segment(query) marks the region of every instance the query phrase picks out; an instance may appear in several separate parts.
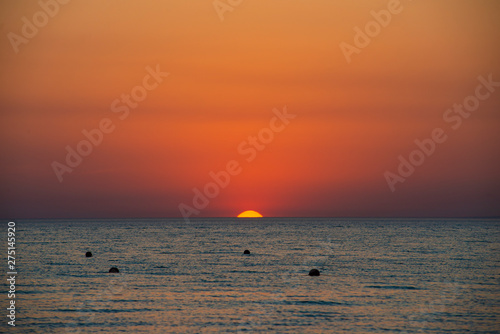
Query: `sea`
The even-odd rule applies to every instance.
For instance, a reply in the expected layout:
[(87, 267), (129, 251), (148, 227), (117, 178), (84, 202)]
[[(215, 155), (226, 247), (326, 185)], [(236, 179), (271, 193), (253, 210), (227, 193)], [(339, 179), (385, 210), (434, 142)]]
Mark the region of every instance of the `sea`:
[[(500, 333), (500, 219), (351, 219), (329, 218), (212, 218), (190, 220), (176, 219), (15, 220), (15, 327), (8, 324), (9, 284), (3, 279), (0, 304), (3, 311), (0, 332), (5, 333)], [(7, 279), (7, 221), (2, 227), (4, 275)], [(308, 276), (310, 269), (318, 269), (321, 276)], [(119, 268), (119, 273), (108, 273), (111, 267)]]

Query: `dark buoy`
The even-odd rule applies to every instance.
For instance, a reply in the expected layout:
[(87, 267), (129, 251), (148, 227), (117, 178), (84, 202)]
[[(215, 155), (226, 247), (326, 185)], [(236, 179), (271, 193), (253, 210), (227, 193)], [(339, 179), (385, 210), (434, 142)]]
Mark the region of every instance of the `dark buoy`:
[(115, 267), (113, 267), (109, 269), (109, 273), (119, 273), (119, 270)]
[(87, 252), (86, 252), (85, 256), (88, 257), (92, 257), (92, 253), (89, 251)]
[(250, 251), (248, 250), (244, 250), (243, 254), (245, 254), (249, 255), (250, 253)]
[(320, 271), (317, 269), (311, 269), (308, 275), (311, 276), (320, 276)]

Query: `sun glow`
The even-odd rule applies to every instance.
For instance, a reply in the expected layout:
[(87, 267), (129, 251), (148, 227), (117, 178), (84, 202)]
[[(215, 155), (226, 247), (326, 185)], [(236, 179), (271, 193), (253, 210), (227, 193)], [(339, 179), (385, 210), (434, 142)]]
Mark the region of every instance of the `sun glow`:
[(236, 217), (241, 218), (257, 218), (264, 217), (261, 214), (255, 211), (251, 210), (248, 210), (241, 213)]

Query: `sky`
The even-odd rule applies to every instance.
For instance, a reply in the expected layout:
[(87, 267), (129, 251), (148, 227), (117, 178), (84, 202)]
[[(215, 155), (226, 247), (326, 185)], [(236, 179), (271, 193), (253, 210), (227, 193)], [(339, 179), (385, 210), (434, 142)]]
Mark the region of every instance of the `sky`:
[(5, 219), (40, 218), (234, 217), (244, 210), (256, 210), (266, 217), (500, 217), (500, 3), (496, 0), (383, 0), (337, 1), (333, 0), (205, 1), (58, 0), (27, 1), (0, 1), (0, 216)]

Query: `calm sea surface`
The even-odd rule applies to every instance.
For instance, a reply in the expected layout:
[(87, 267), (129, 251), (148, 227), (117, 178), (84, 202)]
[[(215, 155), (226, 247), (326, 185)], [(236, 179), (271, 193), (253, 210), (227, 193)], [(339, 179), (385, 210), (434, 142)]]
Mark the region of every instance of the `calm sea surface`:
[[(186, 225), (182, 220), (164, 219), (33, 221), (16, 221), (16, 250), (18, 274), (16, 284), (16, 328), (7, 325), (7, 285), (3, 282), (0, 299), (3, 312), (0, 332), (35, 333), (238, 333), (249, 332), (318, 333), (500, 333), (500, 263), (499, 248), (500, 220), (481, 220), (321, 219), (278, 219), (197, 219)], [(2, 257), (5, 278), (7, 223), (2, 221)], [(321, 276), (312, 278), (306, 274), (313, 268), (319, 268)], [(117, 274), (107, 273), (114, 266), (121, 271)], [(93, 257), (85, 258), (86, 251), (92, 251)], [(251, 255), (242, 255), (245, 249), (251, 250)]]

